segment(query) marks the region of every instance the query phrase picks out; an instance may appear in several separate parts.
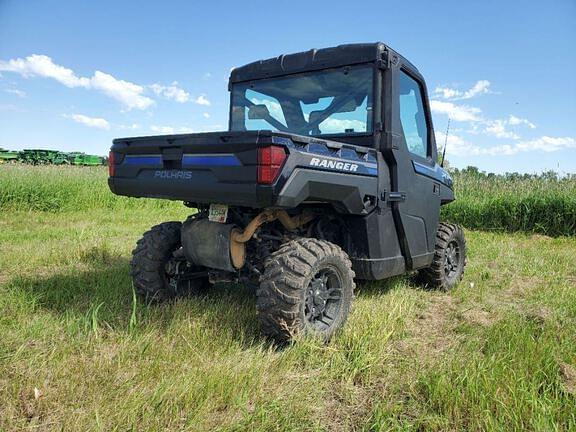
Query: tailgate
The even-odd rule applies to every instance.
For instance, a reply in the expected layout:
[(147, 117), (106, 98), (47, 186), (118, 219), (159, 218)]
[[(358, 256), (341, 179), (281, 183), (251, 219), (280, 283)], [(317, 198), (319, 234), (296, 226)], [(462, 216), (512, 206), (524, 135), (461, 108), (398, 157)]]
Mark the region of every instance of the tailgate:
[(232, 205), (261, 207), (267, 203), (259, 203), (257, 179), (257, 148), (263, 140), (258, 131), (254, 132), (223, 132), (115, 139), (111, 150), (114, 158), (114, 175), (109, 178), (109, 186), (114, 193), (127, 196), (169, 199), (187, 201), (194, 203), (211, 203), (215, 202)]

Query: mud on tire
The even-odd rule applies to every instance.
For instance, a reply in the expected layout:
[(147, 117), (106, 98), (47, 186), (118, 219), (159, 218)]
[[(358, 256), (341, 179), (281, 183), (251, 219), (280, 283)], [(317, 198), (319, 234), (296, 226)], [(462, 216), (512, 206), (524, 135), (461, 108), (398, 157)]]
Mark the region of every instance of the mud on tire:
[(257, 292), (257, 310), (262, 333), (281, 343), (287, 342), (299, 333), (312, 333), (320, 336), (327, 340), (344, 324), (350, 311), (355, 285), (353, 272), (349, 258), (343, 250), (330, 242), (309, 238), (302, 238), (285, 243), (266, 261), (264, 274)]
[(447, 291), (453, 288), (462, 278), (464, 274), (466, 263), (466, 243), (462, 229), (457, 224), (444, 223), (440, 223), (437, 230), (435, 251), (432, 263), (429, 267), (420, 271), (418, 279), (428, 288)]
[(181, 289), (174, 289), (166, 272), (166, 264), (173, 256), (173, 252), (181, 247), (181, 240), (180, 236), (181, 222), (165, 222), (153, 227), (142, 236), (133, 252), (131, 263), (131, 274), (135, 291), (139, 298), (148, 302), (158, 302), (202, 290), (208, 285), (208, 281), (204, 279), (192, 280), (191, 284)]

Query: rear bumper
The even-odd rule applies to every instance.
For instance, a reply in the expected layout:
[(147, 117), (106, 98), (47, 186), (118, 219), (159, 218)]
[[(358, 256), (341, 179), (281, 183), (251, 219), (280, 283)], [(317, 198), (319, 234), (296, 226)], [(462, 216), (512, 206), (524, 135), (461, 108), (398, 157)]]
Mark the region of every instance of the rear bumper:
[(270, 195), (258, 190), (260, 187), (255, 184), (241, 184), (213, 182), (208, 183), (197, 178), (210, 174), (206, 172), (191, 172), (190, 178), (184, 179), (171, 179), (167, 181), (144, 177), (130, 178), (113, 177), (108, 179), (108, 184), (112, 192), (118, 195), (141, 198), (153, 198), (174, 200), (202, 204), (218, 203), (239, 206), (243, 206), (255, 208), (263, 208), (271, 205)]

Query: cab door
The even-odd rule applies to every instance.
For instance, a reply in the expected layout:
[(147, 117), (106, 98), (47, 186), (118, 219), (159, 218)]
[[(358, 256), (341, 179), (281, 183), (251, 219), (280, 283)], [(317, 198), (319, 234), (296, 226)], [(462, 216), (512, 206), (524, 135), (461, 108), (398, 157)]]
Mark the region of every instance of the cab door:
[(391, 112), (392, 133), (393, 139), (388, 151), (395, 166), (392, 191), (389, 198), (393, 203), (396, 227), (408, 268), (414, 269), (428, 266), (433, 258), (440, 208), (440, 183), (438, 179), (440, 168), (436, 162), (437, 154), (432, 125), (424, 83), (419, 75), (399, 66), (394, 72), (389, 88), (392, 97)]

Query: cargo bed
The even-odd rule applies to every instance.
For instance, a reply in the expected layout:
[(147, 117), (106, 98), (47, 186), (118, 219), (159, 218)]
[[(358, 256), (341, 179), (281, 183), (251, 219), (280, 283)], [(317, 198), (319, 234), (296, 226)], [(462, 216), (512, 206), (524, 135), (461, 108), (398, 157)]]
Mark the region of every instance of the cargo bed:
[[(377, 192), (377, 162), (376, 153), (373, 149), (297, 135), (263, 130), (259, 131), (219, 132), (115, 139), (110, 154), (111, 173), (108, 184), (115, 194), (127, 196), (179, 200), (193, 204), (208, 204), (215, 203), (256, 208), (275, 206), (292, 208), (303, 202), (312, 201), (335, 202), (346, 212), (359, 214), (366, 211), (364, 203), (368, 195), (373, 202)], [(271, 146), (280, 150), (282, 158), (277, 174), (269, 185), (259, 179), (259, 151)]]
[(225, 132), (159, 136), (115, 139), (111, 151), (115, 167), (113, 175), (109, 179), (109, 186), (114, 193), (126, 196), (156, 198), (209, 203), (217, 199), (221, 204), (259, 206), (267, 203), (259, 204), (258, 191), (259, 185), (256, 184), (257, 166), (257, 146), (271, 143), (271, 134), (263, 136), (258, 132)]

